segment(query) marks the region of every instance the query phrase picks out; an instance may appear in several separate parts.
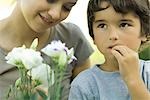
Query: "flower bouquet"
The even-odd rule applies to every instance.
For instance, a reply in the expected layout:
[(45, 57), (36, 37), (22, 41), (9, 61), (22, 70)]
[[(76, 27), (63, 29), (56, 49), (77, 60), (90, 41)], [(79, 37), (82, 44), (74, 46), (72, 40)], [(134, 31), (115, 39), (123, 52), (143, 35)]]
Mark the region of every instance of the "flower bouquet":
[(35, 39), (31, 45), (30, 48), (26, 48), (26, 47), (24, 44), (22, 47), (14, 48), (11, 52), (10, 51), (6, 57), (7, 63), (13, 65), (17, 67), (19, 72), (19, 76), (18, 80), (16, 80), (15, 84), (10, 86), (10, 88), (7, 94), (6, 99), (23, 100), (37, 100), (40, 98), (43, 100), (60, 100), (61, 88), (61, 83), (67, 64), (71, 63), (73, 60), (77, 60), (76, 59), (74, 56), (74, 51), (72, 47), (70, 50), (65, 46), (65, 44), (60, 41), (53, 41), (44, 48), (41, 51), (45, 54), (50, 58), (50, 64), (47, 63), (41, 55), (41, 52), (37, 51), (36, 50), (38, 43), (38, 39)]

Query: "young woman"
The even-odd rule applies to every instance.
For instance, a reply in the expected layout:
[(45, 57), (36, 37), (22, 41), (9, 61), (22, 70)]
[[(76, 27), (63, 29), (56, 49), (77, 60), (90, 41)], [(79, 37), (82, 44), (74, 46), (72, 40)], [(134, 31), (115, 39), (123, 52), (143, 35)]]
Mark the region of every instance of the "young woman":
[(88, 42), (83, 35), (81, 31), (76, 25), (69, 23), (64, 23), (60, 22), (62, 21), (68, 16), (70, 11), (72, 7), (76, 4), (77, 0), (16, 0), (17, 3), (11, 15), (5, 19), (1, 20), (0, 23), (0, 99), (2, 100), (3, 96), (5, 92), (11, 83), (12, 85), (18, 77), (18, 73), (17, 69), (13, 66), (6, 64), (5, 59), (4, 59), (8, 52), (12, 50), (15, 47), (21, 46), (24, 44), (29, 47), (30, 46), (32, 41), (36, 38), (40, 39), (39, 40), (38, 50), (42, 49), (44, 47), (53, 40), (60, 40), (65, 43), (67, 47), (72, 48), (70, 47), (74, 47), (75, 53), (76, 58), (77, 56), (77, 61), (74, 63), (69, 65), (66, 69), (66, 71), (62, 85), (64, 87), (63, 89), (62, 100), (67, 100), (70, 86), (70, 82), (71, 77), (75, 77), (79, 72), (85, 69), (89, 66), (90, 62), (88, 58), (92, 52), (93, 51)]

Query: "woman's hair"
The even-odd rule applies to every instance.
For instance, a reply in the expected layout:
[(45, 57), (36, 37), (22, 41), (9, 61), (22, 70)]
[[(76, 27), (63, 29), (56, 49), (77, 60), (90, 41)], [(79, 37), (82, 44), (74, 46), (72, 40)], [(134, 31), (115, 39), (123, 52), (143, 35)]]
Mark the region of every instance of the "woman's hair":
[(95, 19), (94, 13), (108, 8), (109, 6), (105, 8), (101, 7), (101, 3), (104, 1), (108, 2), (111, 6), (112, 5), (116, 12), (120, 13), (125, 14), (129, 12), (132, 12), (139, 16), (141, 25), (141, 34), (142, 32), (141, 36), (146, 35), (144, 36), (149, 37), (150, 33), (150, 9), (149, 0), (90, 0), (88, 4), (87, 14), (88, 24), (89, 32), (90, 36), (94, 39), (93, 30), (93, 22)]

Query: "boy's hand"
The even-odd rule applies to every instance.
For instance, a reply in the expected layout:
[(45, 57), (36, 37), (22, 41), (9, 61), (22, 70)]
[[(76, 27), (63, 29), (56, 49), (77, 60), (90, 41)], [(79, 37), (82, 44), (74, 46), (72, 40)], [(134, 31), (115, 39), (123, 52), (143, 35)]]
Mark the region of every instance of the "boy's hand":
[(147, 89), (143, 81), (140, 76), (139, 66), (138, 54), (129, 48), (125, 46), (114, 46), (112, 50), (112, 54), (114, 55), (117, 60), (118, 61), (120, 74), (121, 74), (128, 88), (132, 100), (150, 100), (150, 93)]
[(129, 82), (138, 78), (138, 80), (140, 76), (139, 69), (139, 62), (138, 53), (137, 53), (126, 46), (118, 45), (120, 46), (116, 46), (112, 48), (112, 53), (115, 57), (117, 60), (118, 61), (120, 74), (121, 74), (125, 82)]

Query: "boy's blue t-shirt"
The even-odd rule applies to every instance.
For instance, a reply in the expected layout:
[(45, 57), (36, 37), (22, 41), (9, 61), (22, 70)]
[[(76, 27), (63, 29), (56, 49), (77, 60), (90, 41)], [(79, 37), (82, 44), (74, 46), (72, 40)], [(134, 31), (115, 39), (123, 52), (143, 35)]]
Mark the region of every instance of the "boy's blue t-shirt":
[[(69, 100), (131, 100), (131, 98), (128, 89), (119, 72), (118, 71), (114, 72), (108, 72), (101, 70), (98, 66), (100, 65), (96, 65), (90, 69), (84, 71), (79, 74), (74, 80), (71, 85), (71, 88), (69, 96)], [(140, 63), (140, 73), (143, 80), (148, 90), (150, 91), (150, 61), (145, 61), (141, 60)]]

